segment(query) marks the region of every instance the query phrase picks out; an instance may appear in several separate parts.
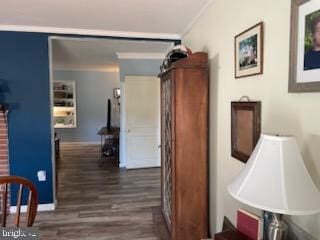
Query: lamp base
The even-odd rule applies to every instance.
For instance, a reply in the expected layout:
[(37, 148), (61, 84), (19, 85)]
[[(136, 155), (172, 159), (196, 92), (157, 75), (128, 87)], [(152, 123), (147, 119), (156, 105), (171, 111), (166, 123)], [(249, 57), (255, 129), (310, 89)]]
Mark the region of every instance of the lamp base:
[(282, 214), (272, 213), (272, 220), (269, 225), (268, 227), (268, 231), (267, 236), (268, 236), (268, 240), (286, 240), (287, 238), (287, 231), (288, 227), (287, 225), (283, 220), (283, 216)]

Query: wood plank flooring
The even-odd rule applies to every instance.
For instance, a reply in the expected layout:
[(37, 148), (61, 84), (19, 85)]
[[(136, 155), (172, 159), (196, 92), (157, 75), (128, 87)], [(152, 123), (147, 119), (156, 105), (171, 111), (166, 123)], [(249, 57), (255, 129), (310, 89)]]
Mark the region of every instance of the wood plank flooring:
[(41, 239), (46, 240), (50, 240), (57, 239), (62, 240), (66, 239), (71, 240), (75, 239), (92, 240), (121, 240), (130, 239), (153, 240), (158, 239), (155, 234), (153, 223), (152, 208), (160, 206), (160, 168), (151, 169), (131, 170), (129, 171), (117, 168), (113, 162), (106, 160), (100, 168), (98, 164), (99, 156), (99, 146), (93, 145), (70, 145), (61, 147), (62, 154), (58, 174), (59, 178), (58, 199), (58, 206), (55, 212), (39, 212), (34, 225), (39, 227)]

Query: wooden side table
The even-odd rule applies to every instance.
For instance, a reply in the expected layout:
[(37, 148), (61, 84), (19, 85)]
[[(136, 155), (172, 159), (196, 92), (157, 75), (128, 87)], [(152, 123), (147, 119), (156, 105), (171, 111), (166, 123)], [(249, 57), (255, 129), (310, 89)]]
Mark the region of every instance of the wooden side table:
[(102, 165), (104, 156), (113, 157), (115, 158), (119, 166), (119, 139), (120, 129), (118, 128), (112, 128), (108, 129), (107, 127), (102, 127), (97, 134), (101, 136), (101, 154), (99, 163), (100, 167)]

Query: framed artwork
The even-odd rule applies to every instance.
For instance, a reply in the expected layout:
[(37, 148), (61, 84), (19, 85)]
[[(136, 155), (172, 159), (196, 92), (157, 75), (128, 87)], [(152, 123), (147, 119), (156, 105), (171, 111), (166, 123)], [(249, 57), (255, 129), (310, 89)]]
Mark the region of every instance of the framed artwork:
[(290, 59), (289, 82), (289, 92), (320, 92), (320, 14), (320, 0), (292, 0), (291, 5), (291, 26), (290, 49)]
[(232, 102), (231, 105), (231, 155), (235, 158), (245, 163), (246, 163), (250, 156), (259, 139), (260, 135), (261, 123), (261, 102), (252, 102)]
[(260, 23), (239, 34), (235, 38), (235, 78), (239, 78), (249, 76), (261, 74), (263, 73), (263, 32), (264, 34), (263, 27), (263, 22)]

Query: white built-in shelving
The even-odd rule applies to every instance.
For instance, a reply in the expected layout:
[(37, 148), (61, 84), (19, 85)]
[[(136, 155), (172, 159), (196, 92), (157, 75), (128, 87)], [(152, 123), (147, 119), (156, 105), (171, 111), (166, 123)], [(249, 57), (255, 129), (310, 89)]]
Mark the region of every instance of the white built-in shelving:
[(68, 81), (54, 80), (53, 83), (54, 107), (53, 111), (54, 119), (54, 128), (76, 128), (76, 90), (75, 81), (72, 80)]

